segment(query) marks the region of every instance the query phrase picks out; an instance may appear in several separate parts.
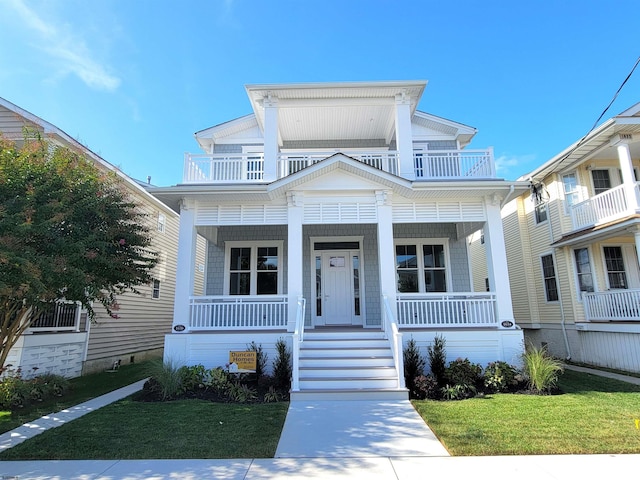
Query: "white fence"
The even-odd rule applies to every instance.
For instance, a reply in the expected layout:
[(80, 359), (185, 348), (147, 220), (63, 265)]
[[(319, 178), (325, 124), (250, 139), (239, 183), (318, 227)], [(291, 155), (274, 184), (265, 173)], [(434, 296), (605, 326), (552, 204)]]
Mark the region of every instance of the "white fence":
[(398, 323), (400, 327), (414, 328), (427, 327), (442, 327), (497, 326), (496, 307), (495, 309), (496, 299), (495, 293), (459, 292), (443, 293), (407, 295), (399, 295), (397, 299)]
[(591, 293), (584, 293), (583, 297), (585, 312), (585, 319), (588, 321), (627, 321), (631, 320), (640, 321), (640, 290), (614, 290), (605, 292)]
[(227, 330), (250, 329), (285, 329), (287, 325), (287, 313), (288, 303), (287, 296), (273, 296), (261, 295), (259, 296), (214, 296), (190, 297), (190, 322), (187, 330)]
[[(584, 201), (576, 204), (571, 207), (571, 217), (574, 230), (594, 225), (609, 220), (626, 213), (629, 205), (626, 198), (624, 186), (620, 186), (610, 189)], [(636, 196), (639, 187), (636, 184)]]

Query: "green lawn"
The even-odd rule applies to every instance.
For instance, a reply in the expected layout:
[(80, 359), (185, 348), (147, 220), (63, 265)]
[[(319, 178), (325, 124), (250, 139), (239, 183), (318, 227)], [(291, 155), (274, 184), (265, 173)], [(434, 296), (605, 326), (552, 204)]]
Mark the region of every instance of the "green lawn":
[(288, 408), (288, 402), (264, 404), (224, 404), (192, 399), (167, 402), (137, 402), (128, 398), (102, 408), (68, 424), (45, 432), (0, 454), (0, 460), (73, 459), (143, 459), (166, 458), (269, 458), (274, 456)]
[(133, 383), (146, 377), (148, 368), (148, 362), (124, 365), (117, 372), (104, 372), (70, 379), (70, 391), (60, 398), (32, 405), (12, 412), (7, 410), (0, 410), (0, 433), (6, 432), (42, 416), (65, 409), (101, 395)]
[(544, 396), (501, 394), (455, 402), (415, 401), (414, 406), (452, 455), (492, 455), (640, 453), (640, 431), (636, 426), (636, 419), (640, 419), (640, 386), (567, 370), (561, 377), (562, 395)]

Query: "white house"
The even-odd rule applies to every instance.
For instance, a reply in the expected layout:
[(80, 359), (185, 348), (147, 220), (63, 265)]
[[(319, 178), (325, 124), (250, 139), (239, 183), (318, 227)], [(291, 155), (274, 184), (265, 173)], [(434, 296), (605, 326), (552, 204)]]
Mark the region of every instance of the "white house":
[[(640, 191), (637, 181), (640, 170), (640, 103), (607, 121), (536, 169), (520, 179), (531, 182), (531, 190), (508, 202), (503, 211), (504, 226), (515, 315), (529, 342), (546, 345), (550, 352), (559, 357), (598, 366), (640, 372), (640, 270), (638, 256), (640, 248)], [(481, 251), (477, 241), (472, 250)]]
[[(449, 358), (466, 357), (483, 364), (497, 360), (516, 362), (522, 350), (522, 332), (514, 323), (500, 210), (505, 200), (526, 190), (526, 183), (497, 179), (492, 149), (474, 150), (466, 148), (477, 131), (472, 127), (416, 110), (427, 83), (423, 81), (399, 81), (245, 86), (253, 113), (198, 132), (194, 135), (203, 153), (185, 155), (182, 184), (153, 190), (153, 194), (180, 213), (178, 273), (172, 334), (165, 337), (165, 356), (183, 364), (225, 365), (230, 350), (242, 350), (252, 341), (261, 344), (273, 359), (276, 339), (285, 338), (293, 350), (293, 397), (313, 392), (383, 392), (406, 397), (402, 369), (402, 344), (413, 336), (424, 353), (437, 333), (446, 336)], [(483, 228), (489, 258), (487, 267), (491, 291), (473, 291), (466, 236)], [(194, 295), (195, 241), (198, 234), (208, 239), (204, 297)]]

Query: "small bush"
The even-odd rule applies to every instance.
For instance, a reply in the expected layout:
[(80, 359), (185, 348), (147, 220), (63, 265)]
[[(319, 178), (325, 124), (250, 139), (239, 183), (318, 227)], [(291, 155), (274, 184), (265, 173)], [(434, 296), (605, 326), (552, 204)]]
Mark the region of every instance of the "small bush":
[(424, 375), (424, 368), (426, 364), (426, 361), (424, 357), (420, 352), (416, 342), (412, 337), (407, 343), (403, 351), (405, 383), (411, 398), (415, 398), (416, 391), (415, 380), (419, 376)]
[(259, 345), (253, 341), (247, 345), (247, 351), (256, 352), (256, 375), (259, 379), (265, 372), (268, 361), (268, 353), (264, 352), (261, 344)]
[(273, 363), (273, 380), (274, 386), (284, 392), (290, 391), (292, 374), (291, 353), (284, 339), (280, 338), (275, 345), (277, 355)]
[(435, 335), (433, 345), (428, 346), (427, 350), (430, 369), (431, 373), (439, 385), (444, 385), (445, 379), (444, 375), (446, 368), (446, 349), (445, 351), (446, 341), (442, 335)]
[(229, 399), (235, 402), (241, 403), (245, 403), (255, 401), (257, 398), (257, 391), (245, 384), (238, 382), (229, 382), (227, 389), (227, 395)]
[(522, 356), (524, 366), (523, 371), (528, 383), (530, 390), (534, 393), (540, 394), (551, 393), (556, 386), (559, 375), (564, 371), (560, 361), (550, 356), (545, 347), (539, 349), (530, 344)]
[(183, 392), (192, 392), (197, 391), (206, 387), (207, 377), (207, 371), (203, 365), (200, 364), (192, 366), (184, 366), (180, 368), (182, 377), (181, 381), (182, 385), (181, 388)]
[(506, 392), (515, 390), (518, 386), (518, 372), (514, 367), (503, 361), (496, 361), (488, 364), (484, 372), (484, 385), (487, 392), (491, 393)]
[(429, 374), (430, 375), (420, 375), (414, 379), (414, 387), (415, 385), (414, 395), (416, 399), (426, 399), (437, 400), (441, 398), (441, 390), (436, 379), (433, 375)]
[(161, 400), (169, 400), (174, 398), (183, 392), (183, 369), (177, 366), (171, 361), (164, 362), (161, 360), (150, 361), (148, 373), (152, 380), (149, 390), (152, 392), (157, 393)]
[(448, 384), (440, 390), (444, 399), (449, 400), (460, 400), (473, 397), (477, 394), (477, 388), (473, 385), (458, 383), (459, 384), (450, 385)]
[(464, 386), (477, 388), (482, 385), (482, 367), (478, 364), (472, 364), (468, 358), (459, 358), (449, 363), (446, 369), (444, 375), (448, 385), (464, 385)]
[(32, 403), (45, 401), (53, 397), (62, 396), (68, 390), (68, 380), (59, 375), (48, 373), (28, 378), (23, 378), (22, 373), (22, 368), (14, 370), (5, 370), (5, 375), (0, 381), (0, 408), (12, 410), (24, 407)]

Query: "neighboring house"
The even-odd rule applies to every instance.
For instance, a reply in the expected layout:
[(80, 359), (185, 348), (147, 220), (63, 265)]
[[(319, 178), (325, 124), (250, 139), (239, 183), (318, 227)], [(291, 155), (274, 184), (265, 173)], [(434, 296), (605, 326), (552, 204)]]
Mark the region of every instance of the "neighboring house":
[[(553, 355), (593, 365), (640, 372), (640, 272), (637, 253), (640, 248), (640, 191), (636, 180), (640, 169), (640, 103), (610, 119), (543, 165), (521, 178), (531, 183), (530, 191), (509, 202), (502, 211), (514, 311), (517, 323), (525, 332), (525, 338), (536, 345), (546, 345)], [(477, 234), (472, 244), (475, 259), (481, 265), (483, 247)], [(475, 285), (483, 285), (483, 271), (476, 267), (474, 274)]]
[[(175, 286), (177, 245), (179, 221), (178, 214), (151, 195), (137, 182), (128, 177), (87, 148), (56, 127), (0, 97), (0, 132), (6, 138), (22, 143), (26, 131), (35, 132), (54, 144), (75, 150), (90, 159), (100, 168), (117, 173), (133, 199), (148, 217), (148, 226), (152, 235), (152, 248), (159, 253), (160, 260), (153, 273), (154, 279), (152, 284), (138, 287), (141, 294), (127, 293), (118, 297), (119, 308), (116, 319), (109, 317), (101, 306), (96, 307), (95, 323), (88, 322), (86, 314), (74, 304), (60, 304), (55, 313), (41, 318), (25, 333), (11, 351), (6, 363), (15, 367), (20, 366), (27, 374), (37, 368), (38, 373), (51, 372), (70, 377), (110, 368), (118, 361), (123, 364), (142, 360), (150, 356), (161, 356), (165, 334), (171, 328)], [(196, 275), (196, 280), (202, 286), (202, 275)]]
[[(231, 350), (243, 350), (254, 340), (274, 359), (274, 343), (280, 338), (287, 339), (293, 355), (293, 394), (313, 392), (381, 391), (406, 397), (402, 372), (402, 348), (397, 344), (415, 338), (424, 355), (437, 333), (446, 336), (448, 358), (467, 357), (484, 365), (497, 359), (516, 363), (522, 350), (522, 332), (514, 324), (500, 211), (506, 197), (524, 192), (527, 184), (496, 179), (493, 150), (465, 150), (476, 132), (474, 128), (417, 110), (426, 81), (273, 85), (248, 85), (246, 89), (253, 113), (195, 133), (195, 137), (203, 153), (186, 155), (183, 181), (179, 186), (153, 189), (152, 193), (181, 213), (178, 270), (173, 332), (165, 338), (165, 356), (183, 364), (225, 365)], [(466, 237), (482, 227), (485, 231), (491, 291), (473, 292)], [(206, 296), (194, 292), (196, 233), (207, 238)]]

